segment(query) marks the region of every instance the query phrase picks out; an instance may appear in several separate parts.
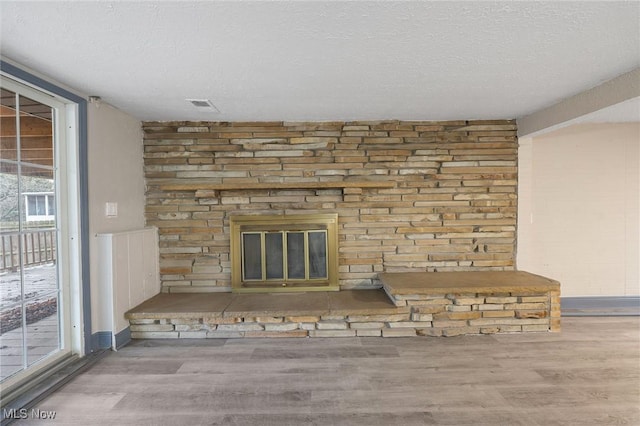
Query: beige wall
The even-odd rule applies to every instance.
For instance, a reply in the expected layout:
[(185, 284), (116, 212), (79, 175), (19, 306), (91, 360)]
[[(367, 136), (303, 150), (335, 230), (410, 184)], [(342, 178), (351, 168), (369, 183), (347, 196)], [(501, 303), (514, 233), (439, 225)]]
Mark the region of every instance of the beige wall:
[(640, 256), (639, 251), (640, 222), (639, 215), (640, 173), (640, 123), (620, 124), (589, 124), (573, 126), (537, 137), (520, 139), (519, 158), (519, 208), (517, 268), (557, 279), (562, 283), (562, 296), (622, 296), (639, 295)]
[[(144, 189), (142, 149), (142, 135), (140, 121), (106, 104), (88, 104), (88, 146), (90, 239), (92, 318), (92, 332), (110, 330), (110, 325), (106, 323), (105, 312), (108, 307), (100, 301), (97, 275), (99, 259), (95, 235), (99, 233), (110, 233), (144, 228)], [(113, 218), (105, 217), (105, 202), (118, 202), (118, 216)]]

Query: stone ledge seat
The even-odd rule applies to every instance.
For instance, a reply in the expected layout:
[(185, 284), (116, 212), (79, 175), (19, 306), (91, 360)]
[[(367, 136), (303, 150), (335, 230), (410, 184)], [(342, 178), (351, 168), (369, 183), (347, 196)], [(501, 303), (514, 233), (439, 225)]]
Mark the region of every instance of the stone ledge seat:
[(397, 307), (411, 307), (412, 318), (431, 318), (432, 324), (431, 329), (418, 331), (419, 334), (451, 336), (461, 334), (488, 334), (502, 332), (560, 331), (560, 283), (548, 278), (522, 271), (462, 271), (456, 272), (422, 273), (385, 273), (378, 275), (384, 290)]
[(450, 336), (468, 334), (488, 334), (506, 332), (560, 331), (560, 284), (556, 281), (526, 272), (507, 271), (499, 272), (476, 272), (402, 273), (384, 273), (379, 275), (383, 290), (351, 290), (331, 292), (242, 294), (226, 293), (160, 293), (124, 314), (131, 324), (131, 338), (231, 338), (254, 337), (370, 337)]

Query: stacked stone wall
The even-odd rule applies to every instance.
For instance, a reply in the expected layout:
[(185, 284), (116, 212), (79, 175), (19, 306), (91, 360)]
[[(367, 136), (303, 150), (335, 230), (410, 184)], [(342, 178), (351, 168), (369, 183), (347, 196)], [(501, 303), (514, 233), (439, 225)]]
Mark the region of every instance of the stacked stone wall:
[[(517, 142), (515, 120), (494, 121), (404, 122), (400, 121), (291, 123), (279, 122), (226, 123), (204, 122), (144, 122), (144, 153), (146, 184), (146, 222), (159, 228), (161, 280), (164, 292), (230, 291), (230, 265), (229, 217), (238, 214), (268, 214), (339, 213), (339, 278), (342, 289), (380, 287), (376, 274), (383, 272), (514, 270), (517, 198)], [(374, 187), (316, 188), (320, 182), (393, 182), (393, 187)], [(276, 184), (297, 183), (296, 188), (279, 189)], [(255, 188), (254, 184), (274, 184), (273, 188)]]

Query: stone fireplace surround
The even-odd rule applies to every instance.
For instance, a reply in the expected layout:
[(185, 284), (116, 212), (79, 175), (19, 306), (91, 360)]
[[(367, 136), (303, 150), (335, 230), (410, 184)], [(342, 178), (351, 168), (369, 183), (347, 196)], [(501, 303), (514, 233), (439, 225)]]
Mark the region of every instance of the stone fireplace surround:
[(159, 229), (162, 291), (168, 293), (226, 292), (231, 290), (231, 270), (229, 224), (233, 215), (337, 213), (339, 217), (339, 285), (342, 290), (380, 288), (379, 272), (490, 271), (513, 270), (515, 248), (517, 160), (516, 126), (513, 120), (487, 121), (403, 122), (399, 121), (294, 123), (147, 122), (143, 124), (146, 188), (146, 222)]
[[(147, 225), (159, 228), (162, 293), (127, 312), (132, 338), (327, 337), (371, 336), (394, 337), (423, 335), (442, 336), (560, 330), (559, 282), (514, 270), (517, 200), (517, 140), (514, 120), (478, 121), (408, 122), (404, 121), (284, 123), (151, 122), (143, 123)], [(263, 294), (231, 294), (230, 222), (237, 215), (292, 215), (329, 213), (338, 215), (338, 292)]]

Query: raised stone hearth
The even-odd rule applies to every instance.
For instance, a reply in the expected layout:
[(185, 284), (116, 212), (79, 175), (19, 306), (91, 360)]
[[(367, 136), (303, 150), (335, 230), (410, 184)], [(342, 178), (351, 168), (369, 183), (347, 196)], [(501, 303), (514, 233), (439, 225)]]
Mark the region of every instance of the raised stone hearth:
[(454, 272), (432, 273), (396, 273), (379, 275), (384, 289), (397, 307), (409, 307), (412, 313), (412, 320), (431, 319), (432, 323), (430, 328), (421, 332), (428, 335), (487, 334), (501, 332), (560, 331), (560, 285), (557, 281), (522, 271), (506, 271), (502, 272)]
[(246, 294), (220, 293), (194, 294), (159, 294), (125, 314), (130, 321), (132, 338), (229, 338), (256, 337), (370, 337), (449, 336), (469, 334), (560, 331), (560, 284), (556, 281), (529, 273), (512, 271), (492, 272), (405, 273), (389, 273), (379, 275), (385, 290), (359, 290), (335, 292)]

